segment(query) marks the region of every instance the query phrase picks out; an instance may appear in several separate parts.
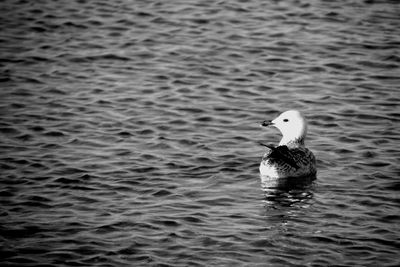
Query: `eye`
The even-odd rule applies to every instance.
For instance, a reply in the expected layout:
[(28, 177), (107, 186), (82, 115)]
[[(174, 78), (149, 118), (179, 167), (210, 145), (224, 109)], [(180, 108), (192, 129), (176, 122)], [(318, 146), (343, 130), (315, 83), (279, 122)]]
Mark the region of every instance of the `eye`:
[(287, 119), (282, 120), (285, 122), (286, 122), (290, 121)]

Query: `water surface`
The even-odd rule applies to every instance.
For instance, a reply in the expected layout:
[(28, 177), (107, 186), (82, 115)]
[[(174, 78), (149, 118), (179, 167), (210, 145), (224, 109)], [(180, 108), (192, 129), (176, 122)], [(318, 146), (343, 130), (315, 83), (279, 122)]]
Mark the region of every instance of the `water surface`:
[[(399, 169), (399, 128), (400, 6), (397, 1), (157, 1), (22, 1), (3, 1), (0, 19), (0, 172), (0, 237), (2, 257), (0, 263), (7, 266), (172, 266), (399, 266)], [(265, 149), (256, 142), (278, 143), (280, 137), (277, 130), (259, 128), (259, 122), (273, 118), (283, 111), (292, 108), (303, 110), (309, 121), (308, 146), (318, 158), (318, 173), (316, 181), (262, 192), (257, 168)]]

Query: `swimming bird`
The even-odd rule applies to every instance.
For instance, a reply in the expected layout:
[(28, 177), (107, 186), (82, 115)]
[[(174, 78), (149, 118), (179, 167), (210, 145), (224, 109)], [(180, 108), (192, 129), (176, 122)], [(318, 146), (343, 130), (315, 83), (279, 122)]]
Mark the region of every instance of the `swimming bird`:
[(307, 123), (302, 113), (296, 110), (290, 110), (282, 113), (275, 119), (271, 121), (265, 121), (260, 125), (264, 127), (273, 126), (280, 130), (282, 138), (278, 146), (262, 144), (261, 145), (266, 146), (268, 150), (263, 157), (259, 168), (262, 180), (265, 179), (270, 179), (302, 177), (316, 176), (316, 162), (315, 157), (311, 151), (305, 147), (304, 141), (307, 133)]

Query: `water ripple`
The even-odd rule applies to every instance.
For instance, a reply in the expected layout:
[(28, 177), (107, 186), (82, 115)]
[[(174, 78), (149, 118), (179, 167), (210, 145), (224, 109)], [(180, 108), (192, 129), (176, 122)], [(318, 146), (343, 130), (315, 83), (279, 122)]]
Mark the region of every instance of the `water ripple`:
[[(0, 47), (0, 134), (1, 208), (0, 215), (1, 265), (10, 266), (133, 266), (225, 266), (229, 265), (316, 266), (338, 265), (345, 266), (398, 266), (399, 170), (398, 125), (400, 120), (398, 91), (400, 60), (398, 49), (400, 43), (399, 6), (397, 1), (359, 1), (355, 2), (317, 1), (123, 1), (23, 1), (5, 1), (2, 5)], [(273, 118), (281, 111), (294, 108), (304, 111), (309, 121), (308, 147), (317, 155), (318, 177), (305, 181), (274, 181), (261, 185), (257, 167), (264, 150), (256, 141), (279, 142), (279, 132), (273, 129), (261, 131), (259, 121)]]

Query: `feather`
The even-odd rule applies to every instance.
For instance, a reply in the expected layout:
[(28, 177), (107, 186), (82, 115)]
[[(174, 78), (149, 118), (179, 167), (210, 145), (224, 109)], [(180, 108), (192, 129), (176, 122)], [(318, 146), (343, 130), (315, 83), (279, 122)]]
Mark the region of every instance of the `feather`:
[(268, 154), (267, 154), (265, 159), (263, 160), (268, 160), (272, 163), (278, 163), (282, 162), (287, 164), (296, 169), (300, 168), (299, 167), (296, 162), (295, 158), (296, 158), (292, 151), (286, 146), (285, 145), (281, 146), (274, 147), (273, 145), (268, 145), (261, 143), (260, 144), (267, 147), (272, 151)]

